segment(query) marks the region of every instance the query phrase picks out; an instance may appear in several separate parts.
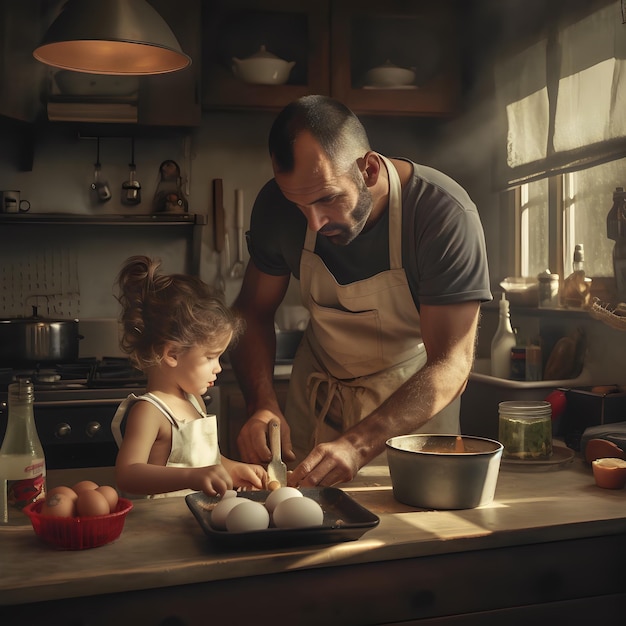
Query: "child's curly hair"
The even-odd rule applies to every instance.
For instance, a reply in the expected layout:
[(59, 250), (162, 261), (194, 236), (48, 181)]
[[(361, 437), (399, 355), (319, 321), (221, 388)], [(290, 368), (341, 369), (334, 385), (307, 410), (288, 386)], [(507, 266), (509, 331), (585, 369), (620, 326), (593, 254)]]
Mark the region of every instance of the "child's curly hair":
[(243, 333), (244, 322), (198, 277), (182, 274), (165, 275), (157, 272), (161, 264), (160, 259), (151, 259), (145, 256), (134, 256), (127, 259), (116, 280), (119, 290), (118, 300), (122, 306), (120, 321), (122, 325), (121, 349), (127, 354), (135, 366), (142, 370), (159, 363), (167, 343), (177, 344), (182, 352), (194, 346), (210, 346), (223, 340), (232, 332), (231, 343)]

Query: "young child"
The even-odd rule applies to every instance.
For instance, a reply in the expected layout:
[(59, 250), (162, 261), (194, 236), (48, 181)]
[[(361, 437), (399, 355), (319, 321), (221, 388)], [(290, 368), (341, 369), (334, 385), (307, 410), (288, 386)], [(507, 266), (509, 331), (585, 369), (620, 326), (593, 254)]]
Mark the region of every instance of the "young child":
[(218, 444), (216, 416), (207, 414), (201, 397), (214, 382), (221, 369), (219, 358), (242, 331), (243, 324), (219, 298), (215, 297), (208, 286), (196, 277), (179, 274), (165, 275), (157, 272), (161, 262), (144, 256), (128, 258), (117, 278), (123, 330), (121, 345), (135, 366), (147, 375), (146, 394), (138, 397), (132, 394), (118, 407), (112, 426), (119, 449), (116, 464), (116, 482), (121, 491), (133, 494), (151, 495), (192, 490), (214, 495), (239, 487), (246, 489), (262, 489), (267, 482), (267, 473), (261, 466), (237, 462), (221, 456)]

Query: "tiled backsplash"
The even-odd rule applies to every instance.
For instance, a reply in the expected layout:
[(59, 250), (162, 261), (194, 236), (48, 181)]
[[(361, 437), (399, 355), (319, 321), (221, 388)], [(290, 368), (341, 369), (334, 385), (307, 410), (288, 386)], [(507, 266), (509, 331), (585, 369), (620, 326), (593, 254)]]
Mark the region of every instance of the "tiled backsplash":
[(7, 318), (32, 315), (34, 305), (39, 315), (46, 317), (77, 318), (80, 314), (80, 291), (77, 256), (75, 252), (51, 243), (36, 250), (24, 248), (17, 248), (12, 251), (11, 258), (3, 263), (0, 272), (0, 316)]

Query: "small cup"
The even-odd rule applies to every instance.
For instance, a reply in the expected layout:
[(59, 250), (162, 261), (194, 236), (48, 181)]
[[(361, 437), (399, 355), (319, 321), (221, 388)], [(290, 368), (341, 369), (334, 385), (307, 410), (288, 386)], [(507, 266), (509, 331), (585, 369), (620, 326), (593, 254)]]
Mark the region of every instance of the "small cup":
[(4, 191), (0, 191), (0, 212), (5, 213), (11, 213), (26, 212), (30, 210), (30, 202), (25, 199), (20, 199), (20, 191), (14, 190), (8, 190)]
[(592, 464), (593, 475), (597, 486), (608, 489), (623, 489), (626, 484), (626, 461), (619, 458), (601, 458), (593, 461)]

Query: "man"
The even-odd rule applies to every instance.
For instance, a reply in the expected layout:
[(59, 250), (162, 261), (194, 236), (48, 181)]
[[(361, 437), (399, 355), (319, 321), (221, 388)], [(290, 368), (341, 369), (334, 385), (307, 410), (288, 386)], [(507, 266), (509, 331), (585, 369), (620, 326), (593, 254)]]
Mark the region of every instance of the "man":
[[(365, 130), (354, 114), (339, 102), (323, 96), (307, 96), (287, 106), (276, 118), (269, 135), (269, 148), (275, 177), (258, 194), (252, 213), (249, 246), (251, 258), (235, 306), (247, 321), (247, 330), (231, 357), (250, 415), (237, 440), (243, 460), (265, 464), (271, 457), (267, 442), (268, 423), (280, 419), (284, 461), (298, 462), (288, 481), (291, 485), (326, 486), (351, 480), (362, 466), (384, 451), (387, 438), (416, 431), (459, 433), (459, 397), (464, 389), (473, 361), (480, 302), (491, 299), (483, 231), (476, 208), (465, 191), (444, 174), (403, 159), (389, 159), (371, 150)], [(272, 385), (275, 350), (274, 314), (284, 297), (292, 274), (300, 280), (301, 295), (311, 319), (295, 358), (284, 417), (280, 409)]]

